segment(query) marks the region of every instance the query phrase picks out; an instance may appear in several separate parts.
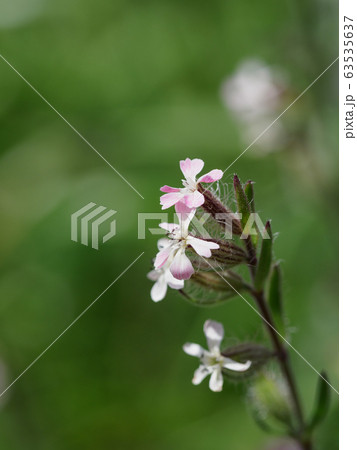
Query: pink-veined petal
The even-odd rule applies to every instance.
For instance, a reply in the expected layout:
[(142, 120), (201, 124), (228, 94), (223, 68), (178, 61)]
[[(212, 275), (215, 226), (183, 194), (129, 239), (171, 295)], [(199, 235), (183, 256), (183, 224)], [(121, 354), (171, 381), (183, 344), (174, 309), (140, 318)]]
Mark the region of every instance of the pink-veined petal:
[(176, 215), (177, 215), (179, 222), (179, 226), (181, 230), (181, 234), (184, 235), (187, 230), (196, 210), (193, 208), (188, 207), (184, 201), (179, 201), (175, 206)]
[(185, 343), (183, 347), (184, 352), (189, 355), (192, 356), (200, 358), (204, 353), (205, 351), (199, 344), (191, 343)]
[(182, 280), (177, 280), (176, 277), (175, 279), (168, 268), (166, 271), (165, 269), (165, 276), (166, 282), (169, 286), (170, 288), (175, 289), (182, 289), (184, 286), (184, 281)]
[(190, 236), (187, 239), (187, 241), (195, 251), (198, 255), (209, 258), (210, 256), (211, 258), (211, 250), (213, 249), (217, 249), (219, 248), (219, 244), (201, 239)]
[(156, 256), (154, 264), (155, 269), (159, 269), (165, 264), (168, 259), (170, 255), (172, 250), (171, 246), (168, 246), (159, 251), (157, 255)]
[(203, 329), (206, 337), (209, 350), (218, 349), (220, 349), (219, 348), (224, 336), (224, 329), (222, 324), (218, 322), (212, 320), (208, 320), (204, 323), (204, 327)]
[(183, 200), (187, 206), (187, 207), (192, 208), (197, 208), (201, 206), (205, 201), (204, 195), (198, 191), (197, 190), (193, 192), (185, 195)]
[(160, 301), (165, 297), (167, 290), (167, 285), (165, 279), (163, 275), (161, 275), (157, 282), (154, 284), (151, 290), (151, 297), (154, 302), (156, 302)]
[(214, 392), (218, 392), (222, 391), (223, 385), (223, 377), (221, 371), (219, 367), (218, 367), (214, 369), (210, 378), (209, 384), (209, 388)]
[(215, 169), (200, 177), (197, 182), (199, 183), (203, 182), (204, 183), (211, 183), (217, 181), (221, 179), (223, 175), (223, 171), (218, 169)]
[(186, 179), (190, 179), (194, 180), (197, 174), (203, 169), (204, 163), (201, 159), (195, 159), (191, 160), (190, 158), (186, 158), (186, 160), (181, 160), (180, 163), (180, 167), (182, 172), (186, 178)]
[(230, 358), (224, 357), (223, 362), (223, 367), (230, 370), (234, 371), (241, 372), (247, 371), (250, 367), (251, 365), (251, 361), (247, 361), (244, 363), (240, 363), (235, 361)]
[(165, 185), (160, 188), (161, 193), (162, 192), (171, 193), (175, 192), (179, 192), (180, 190), (180, 188), (175, 188)]
[(198, 369), (194, 372), (194, 375), (192, 381), (193, 384), (196, 385), (200, 384), (208, 375), (212, 373), (212, 371), (211, 369), (204, 365), (200, 365)]
[(194, 214), (195, 210), (195, 208), (191, 207), (190, 208), (184, 200), (184, 198), (178, 202), (175, 206), (175, 210), (177, 214), (188, 214), (186, 215)]
[(171, 264), (170, 269), (171, 272), (174, 277), (179, 280), (185, 280), (190, 278), (194, 272), (194, 270), (191, 262), (185, 254), (184, 250), (180, 250), (176, 254)]
[(160, 204), (162, 205), (162, 209), (166, 209), (174, 205), (182, 199), (184, 195), (180, 192), (172, 192), (174, 193), (169, 193), (165, 194), (160, 197)]

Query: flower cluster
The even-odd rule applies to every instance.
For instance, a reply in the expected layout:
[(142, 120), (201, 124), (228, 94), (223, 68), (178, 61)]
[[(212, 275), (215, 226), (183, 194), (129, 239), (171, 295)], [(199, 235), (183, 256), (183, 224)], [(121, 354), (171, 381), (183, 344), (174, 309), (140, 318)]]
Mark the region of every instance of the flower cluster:
[(154, 270), (147, 275), (150, 279), (156, 282), (151, 291), (151, 297), (153, 301), (160, 301), (165, 297), (168, 286), (174, 289), (183, 289), (184, 281), (190, 278), (194, 273), (194, 268), (186, 253), (186, 249), (191, 249), (201, 257), (208, 258), (212, 255), (211, 251), (220, 248), (218, 243), (195, 237), (189, 232), (189, 227), (198, 207), (202, 206), (205, 201), (205, 197), (199, 190), (200, 183), (212, 183), (222, 178), (223, 171), (216, 169), (196, 179), (197, 175), (203, 170), (204, 162), (200, 159), (187, 159), (180, 162), (180, 168), (185, 178), (183, 182), (183, 188), (175, 188), (165, 185), (160, 190), (166, 193), (160, 197), (160, 202), (164, 210), (174, 205), (180, 223), (161, 223), (160, 227), (167, 231), (167, 237), (158, 241), (158, 252), (155, 259)]
[[(271, 342), (269, 347), (253, 341), (242, 342), (237, 339), (231, 347), (221, 349), (224, 333), (223, 324), (212, 320), (206, 320), (203, 329), (207, 342), (208, 350), (195, 343), (187, 343), (182, 347), (186, 354), (199, 358), (200, 362), (191, 382), (196, 386), (209, 376), (209, 389), (214, 392), (222, 392), (224, 381), (238, 382), (250, 378), (249, 401), (257, 423), (267, 430), (292, 436), (299, 444), (302, 449), (311, 450), (311, 442), (306, 438), (321, 420), (328, 406), (327, 381), (325, 373), (321, 374), (318, 389), (318, 402), (311, 419), (306, 422), (290, 363), (286, 343), (287, 331), (281, 292), (282, 281), (279, 263), (273, 257), (273, 234), (270, 220), (263, 224), (255, 210), (254, 188), (252, 179), (243, 184), (235, 173), (231, 185), (218, 186), (213, 189), (209, 186), (203, 187), (201, 183), (212, 183), (222, 178), (223, 172), (216, 169), (198, 178), (204, 164), (201, 159), (187, 159), (179, 162), (184, 177), (182, 189), (163, 185), (161, 200), (162, 210), (174, 206), (179, 223), (161, 223), (160, 227), (166, 232), (166, 237), (158, 240), (158, 252), (154, 261), (154, 269), (147, 275), (154, 283), (150, 295), (155, 302), (164, 299), (168, 287), (179, 290), (181, 295), (193, 305), (204, 306), (218, 305), (238, 295), (250, 304), (241, 293), (247, 293), (253, 300), (257, 309), (253, 308), (261, 318)], [(214, 238), (199, 227), (207, 221)], [(279, 364), (281, 376), (275, 374), (274, 360)], [(260, 90), (265, 92), (264, 82)]]
[[(168, 286), (173, 289), (181, 290), (182, 295), (187, 296), (185, 282), (191, 278), (197, 285), (206, 287), (205, 298), (202, 304), (209, 304), (208, 291), (212, 291), (215, 297), (213, 301), (217, 303), (217, 297), (223, 298), (230, 297), (237, 292), (236, 289), (244, 289), (245, 285), (239, 274), (228, 270), (242, 262), (248, 262), (247, 255), (244, 250), (233, 241), (218, 239), (206, 239), (193, 235), (190, 226), (198, 208), (202, 207), (205, 212), (214, 219), (219, 230), (223, 223), (216, 217), (229, 217), (233, 232), (238, 236), (242, 234), (242, 226), (237, 216), (224, 205), (220, 201), (208, 187), (203, 188), (201, 183), (212, 183), (221, 179), (223, 175), (223, 171), (216, 169), (198, 178), (197, 177), (205, 165), (201, 159), (187, 159), (180, 162), (180, 167), (185, 177), (182, 188), (176, 188), (165, 185), (160, 190), (165, 193), (161, 197), (160, 202), (163, 210), (174, 206), (179, 223), (161, 223), (160, 227), (167, 233), (165, 238), (158, 239), (158, 252), (154, 261), (154, 270), (148, 273), (148, 278), (155, 282), (151, 290), (151, 297), (156, 303), (165, 297)], [(226, 355), (220, 349), (224, 334), (223, 324), (208, 319), (204, 325), (204, 333), (207, 340), (208, 350), (203, 349), (200, 345), (192, 343), (186, 343), (183, 348), (186, 353), (200, 358), (200, 366), (195, 372), (192, 382), (197, 386), (205, 377), (210, 376), (209, 386), (212, 391), (217, 392), (221, 391), (223, 386), (223, 374), (235, 377), (235, 373), (244, 372), (249, 369), (252, 363), (238, 348)], [(198, 266), (194, 256), (191, 260), (185, 252), (200, 256)], [(211, 268), (213, 262), (219, 267), (221, 275)], [(243, 359), (244, 363), (239, 362), (227, 356), (234, 356), (238, 359)], [(221, 273), (229, 279), (228, 285)], [(211, 262), (205, 260), (211, 258)]]

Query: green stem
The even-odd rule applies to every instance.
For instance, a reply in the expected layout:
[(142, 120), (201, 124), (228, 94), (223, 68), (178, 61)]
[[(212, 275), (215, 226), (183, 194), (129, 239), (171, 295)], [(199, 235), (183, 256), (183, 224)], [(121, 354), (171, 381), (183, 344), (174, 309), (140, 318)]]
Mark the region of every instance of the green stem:
[[(297, 421), (298, 427), (296, 439), (304, 450), (312, 450), (312, 444), (311, 440), (306, 438), (306, 428), (301, 401), (299, 396), (295, 379), (291, 366), (289, 354), (286, 349), (285, 344), (278, 332), (276, 331), (276, 327), (270, 310), (266, 300), (265, 295), (263, 290), (257, 291), (252, 289), (251, 294), (255, 300), (258, 306), (268, 333), (276, 353), (281, 369), (282, 373), (284, 376), (289, 390)], [(253, 271), (251, 271), (253, 281), (254, 283), (254, 278)]]
[(275, 330), (275, 325), (273, 322), (272, 316), (267, 304), (263, 291), (258, 292), (253, 292), (253, 295), (258, 305), (268, 332), (276, 352), (280, 365), (288, 386), (299, 426), (299, 436), (303, 434), (305, 427), (302, 408), (296, 385), (290, 363), (290, 359), (285, 347), (280, 337)]

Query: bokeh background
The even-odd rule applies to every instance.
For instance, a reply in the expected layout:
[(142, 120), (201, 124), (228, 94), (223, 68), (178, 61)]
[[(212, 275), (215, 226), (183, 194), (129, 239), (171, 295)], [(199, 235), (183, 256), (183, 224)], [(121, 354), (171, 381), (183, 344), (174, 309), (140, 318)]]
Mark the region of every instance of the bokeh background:
[[(164, 184), (177, 185), (181, 178), (177, 161), (186, 157), (204, 158), (208, 170), (227, 167), (249, 144), (247, 130), (257, 122), (227, 106), (226, 84), (247, 61), (258, 61), (269, 73), (267, 104), (258, 121), (258, 136), (271, 114), (272, 120), (336, 58), (338, 52), (337, 31), (337, 2), (329, 0), (225, 1), (159, 0), (155, 1), (89, 0), (0, 0), (0, 53), (51, 102), (68, 121), (146, 198), (142, 199), (32, 91), (6, 63), (0, 59), (0, 213), (0, 384), (3, 391), (86, 306), (94, 300), (143, 250), (145, 254), (57, 343), (0, 398), (0, 448), (18, 450), (98, 449), (159, 450), (268, 449), (275, 440), (258, 429), (248, 412), (243, 388), (227, 384), (221, 394), (210, 393), (206, 382), (195, 388), (190, 381), (197, 362), (183, 353), (181, 347), (187, 340), (204, 344), (202, 326), (207, 317), (224, 322), (227, 336), (243, 340), (264, 338), (257, 315), (239, 299), (209, 310), (192, 307), (173, 291), (159, 305), (150, 301), (151, 282), (146, 279), (156, 247), (156, 237), (149, 234), (145, 240), (137, 240), (137, 212), (159, 212), (159, 187)], [(293, 345), (319, 370), (326, 369), (335, 388), (338, 384), (337, 147), (338, 137), (337, 68), (335, 64), (275, 125), (284, 131), (255, 144), (224, 174), (227, 183), (236, 171), (243, 180), (254, 179), (257, 207), (263, 219), (271, 218), (278, 236), (275, 247), (276, 257), (282, 260), (286, 309), (290, 318)], [(97, 251), (70, 240), (70, 215), (90, 201), (117, 210), (117, 235)], [(333, 392), (330, 414), (316, 435), (317, 449), (337, 449), (337, 395)], [(291, 356), (308, 413), (312, 406), (317, 376), (295, 353)]]

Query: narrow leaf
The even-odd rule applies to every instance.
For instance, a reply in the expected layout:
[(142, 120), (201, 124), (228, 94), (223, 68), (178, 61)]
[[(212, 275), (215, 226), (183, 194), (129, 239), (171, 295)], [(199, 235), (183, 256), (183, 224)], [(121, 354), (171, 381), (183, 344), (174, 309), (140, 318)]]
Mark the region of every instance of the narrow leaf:
[(320, 424), (327, 414), (330, 400), (330, 388), (328, 384), (325, 380), (329, 381), (325, 372), (321, 372), (321, 377), (319, 377), (318, 381), (316, 399), (314, 410), (308, 428), (310, 432), (319, 424)]
[(238, 211), (242, 216), (241, 220), (242, 226), (243, 230), (249, 218), (251, 211), (249, 204), (249, 201), (246, 195), (242, 185), (237, 175), (234, 175), (234, 177), (233, 181), (236, 197), (238, 207)]
[(244, 190), (245, 194), (248, 200), (250, 211), (254, 213), (255, 212), (254, 193), (253, 186), (254, 182), (250, 180), (249, 180), (245, 183)]
[(272, 259), (272, 248), (273, 238), (272, 234), (270, 220), (266, 224), (265, 228), (269, 236), (269, 239), (263, 239), (262, 242), (261, 250), (258, 262), (257, 272), (255, 278), (255, 286), (257, 290), (261, 290), (265, 283), (270, 271)]
[(277, 262), (273, 267), (270, 282), (268, 300), (273, 316), (275, 322), (277, 326), (279, 332), (283, 334), (285, 333), (284, 315), (283, 308), (281, 279), (282, 279), (280, 267)]

